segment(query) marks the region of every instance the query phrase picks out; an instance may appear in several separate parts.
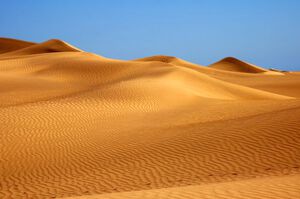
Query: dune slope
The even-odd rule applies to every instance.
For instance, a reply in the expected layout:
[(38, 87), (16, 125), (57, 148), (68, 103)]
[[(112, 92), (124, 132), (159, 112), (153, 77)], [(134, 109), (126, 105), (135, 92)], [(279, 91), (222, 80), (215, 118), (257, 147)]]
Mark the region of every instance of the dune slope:
[(181, 198), (189, 199), (204, 198), (208, 199), (223, 198), (261, 198), (262, 194), (264, 198), (279, 199), (286, 199), (295, 198), (299, 197), (300, 175), (293, 175), (286, 177), (270, 177), (258, 179), (244, 180), (232, 182), (220, 183), (204, 185), (191, 186), (171, 188), (156, 189), (152, 190), (130, 192), (114, 193), (110, 194), (94, 195), (89, 195), (78, 197), (71, 197), (78, 199), (120, 199), (124, 198), (133, 199), (138, 199), (142, 198), (147, 199), (157, 199), (155, 198), (167, 199), (171, 198), (178, 199), (176, 198), (183, 199)]
[(34, 45), (36, 43), (30, 42), (19, 40), (7, 38), (0, 38), (0, 54), (2, 53), (6, 53), (12, 51), (18, 50), (24, 48)]
[(232, 71), (237, 72), (256, 73), (271, 72), (268, 70), (254, 65), (237, 59), (233, 57), (228, 57), (210, 65), (208, 66), (210, 67), (218, 69)]
[(81, 50), (63, 41), (56, 39), (52, 39), (45, 42), (36, 44), (29, 45), (29, 46), (5, 53), (0, 56), (0, 58), (3, 57), (11, 56), (26, 55), (38, 54), (42, 53), (61, 52), (80, 52)]
[(56, 40), (49, 41), (16, 49), (0, 55), (0, 198), (60, 198), (69, 197), (98, 198), (232, 198), (299, 198), (298, 184), (300, 172), (300, 100), (298, 94), (299, 74), (293, 73), (278, 75), (270, 75), (263, 72), (256, 73), (227, 71), (197, 65), (175, 57), (165, 56), (156, 56), (129, 61), (110, 59), (82, 51), (62, 41)]

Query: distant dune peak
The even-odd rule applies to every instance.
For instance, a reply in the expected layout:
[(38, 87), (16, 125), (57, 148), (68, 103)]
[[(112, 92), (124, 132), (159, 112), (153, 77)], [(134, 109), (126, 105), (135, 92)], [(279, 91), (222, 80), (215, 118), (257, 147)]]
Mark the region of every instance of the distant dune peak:
[(188, 68), (196, 69), (207, 68), (201, 65), (190, 62), (180, 58), (174, 56), (162, 55), (154, 55), (156, 56), (151, 56), (138, 59), (132, 61), (157, 61), (162, 62), (179, 66), (182, 66)]
[(40, 44), (41, 45), (43, 45), (49, 49), (49, 50), (53, 50), (53, 52), (60, 52), (75, 51), (79, 52), (83, 51), (78, 48), (64, 41), (57, 39), (51, 39), (47, 41)]
[(217, 62), (210, 65), (209, 66), (213, 68), (224, 70), (237, 72), (256, 73), (260, 73), (267, 72), (268, 70), (258, 66), (240, 60), (234, 57), (227, 57)]
[[(58, 39), (51, 39), (44, 42), (38, 43), (31, 43), (27, 45), (24, 44), (22, 48), (14, 48), (13, 50), (7, 51), (3, 53), (3, 56), (8, 56), (15, 55), (13, 56), (24, 55), (39, 54), (44, 53), (63, 52), (81, 52), (83, 51), (69, 44), (68, 43)], [(13, 42), (19, 45), (24, 41), (17, 41)], [(13, 46), (11, 41), (8, 45), (9, 46)]]
[(158, 61), (162, 62), (169, 63), (175, 60), (179, 60), (179, 58), (173, 56), (163, 55), (155, 55), (153, 56), (146, 57), (144, 58), (137, 59), (134, 61)]

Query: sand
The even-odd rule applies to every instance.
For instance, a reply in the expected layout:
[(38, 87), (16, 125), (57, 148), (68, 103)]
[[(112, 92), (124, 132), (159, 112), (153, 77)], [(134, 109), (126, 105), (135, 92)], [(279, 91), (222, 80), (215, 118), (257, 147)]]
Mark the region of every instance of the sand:
[(174, 57), (161, 55), (126, 61), (107, 58), (91, 53), (85, 52), (63, 41), (55, 39), (40, 43), (36, 43), (2, 38), (0, 44), (0, 198), (161, 198), (296, 198), (300, 197), (300, 73), (269, 70), (234, 58), (226, 58), (207, 67), (199, 65)]

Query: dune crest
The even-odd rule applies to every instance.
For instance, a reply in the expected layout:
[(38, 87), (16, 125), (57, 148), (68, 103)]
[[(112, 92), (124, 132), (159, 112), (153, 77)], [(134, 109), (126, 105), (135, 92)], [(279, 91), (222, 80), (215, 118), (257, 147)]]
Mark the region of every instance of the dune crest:
[(275, 71), (270, 71), (261, 67), (245, 62), (240, 60), (233, 57), (227, 57), (217, 62), (210, 65), (208, 66), (210, 67), (223, 70), (236, 72), (251, 73), (264, 73), (275, 74), (279, 74), (279, 72)]
[[(173, 56), (161, 55), (156, 55), (154, 56), (146, 57), (133, 60), (134, 61), (142, 61), (146, 62), (153, 61), (157, 61), (171, 64), (178, 65), (186, 66), (191, 65), (195, 65), (200, 68), (205, 66), (203, 66), (194, 64), (179, 58)], [(191, 66), (190, 68), (192, 68)]]
[(51, 40), (37, 44), (11, 40), (0, 40), (4, 45), (0, 61), (0, 198), (95, 198), (222, 198), (278, 198), (298, 199), (300, 195), (299, 191), (300, 159), (300, 75), (296, 72), (285, 73), (281, 75), (269, 75), (265, 70), (231, 58), (222, 62), (226, 69), (202, 66), (171, 56), (154, 56), (128, 61), (105, 58), (95, 54), (82, 51), (60, 40)]
[(31, 46), (35, 44), (36, 43), (25, 41), (15, 39), (5, 38), (0, 38), (0, 54), (9, 52), (17, 50)]
[(81, 52), (83, 51), (61, 40), (56, 39), (52, 39), (41, 43), (30, 45), (27, 47), (19, 49), (5, 53), (1, 55), (0, 56), (2, 56), (6, 57), (11, 56), (28, 55), (45, 53), (62, 52)]

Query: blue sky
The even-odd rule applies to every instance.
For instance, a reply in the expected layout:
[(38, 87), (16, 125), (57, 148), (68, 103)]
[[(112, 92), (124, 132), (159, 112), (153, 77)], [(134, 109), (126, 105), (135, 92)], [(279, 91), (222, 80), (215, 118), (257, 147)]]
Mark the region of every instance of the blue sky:
[(58, 38), (70, 43), (84, 50), (108, 57), (122, 59), (132, 59), (159, 54), (172, 55), (200, 64), (207, 65), (227, 56), (233, 56), (267, 68), (273, 67), (288, 70), (300, 70), (300, 1), (296, 0), (0, 0), (0, 36), (39, 42), (53, 38)]

